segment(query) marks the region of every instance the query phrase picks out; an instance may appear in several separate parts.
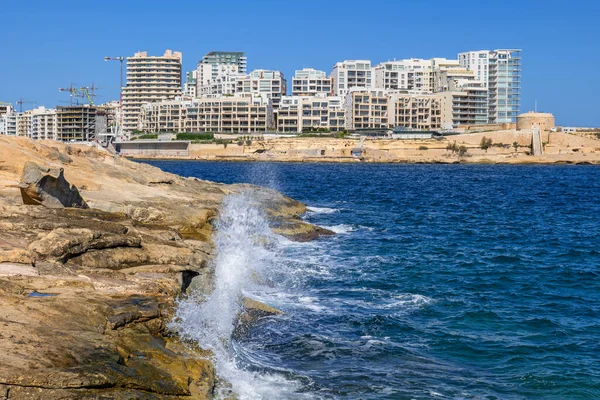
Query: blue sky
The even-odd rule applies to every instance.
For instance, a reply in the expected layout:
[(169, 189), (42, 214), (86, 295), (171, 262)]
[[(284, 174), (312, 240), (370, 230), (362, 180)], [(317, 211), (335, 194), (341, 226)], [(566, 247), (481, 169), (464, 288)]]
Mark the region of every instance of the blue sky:
[(103, 56), (127, 56), (143, 49), (156, 56), (168, 48), (183, 52), (184, 71), (192, 70), (201, 56), (212, 50), (246, 51), (249, 69), (261, 68), (281, 70), (289, 80), (297, 68), (312, 67), (330, 72), (334, 62), (346, 59), (370, 59), (375, 64), (389, 59), (442, 57), (455, 58), (460, 51), (502, 48), (519, 48), (523, 50), (522, 102), (521, 111), (532, 110), (537, 99), (538, 110), (555, 113), (558, 125), (600, 126), (600, 1), (515, 0), (489, 1), (346, 0), (294, 1), (277, 0), (181, 1), (130, 0), (76, 1), (19, 1), (3, 2), (0, 12), (1, 57), (0, 62), (0, 100), (14, 103), (20, 98), (48, 106), (62, 105), (69, 100), (68, 94), (58, 92), (58, 87), (67, 87), (71, 82), (81, 86), (94, 84), (99, 87), (97, 102), (104, 102), (119, 97), (119, 70), (117, 62), (103, 62)]

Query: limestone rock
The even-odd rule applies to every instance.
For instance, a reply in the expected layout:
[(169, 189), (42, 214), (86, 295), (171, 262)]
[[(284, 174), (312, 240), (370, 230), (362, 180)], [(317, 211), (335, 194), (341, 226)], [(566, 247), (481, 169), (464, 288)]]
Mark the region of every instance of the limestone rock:
[[(183, 345), (166, 329), (176, 306), (176, 299), (188, 292), (209, 293), (213, 288), (214, 272), (209, 266), (215, 251), (211, 238), (214, 224), (225, 195), (253, 190), (257, 206), (263, 207), (274, 228), (291, 238), (306, 240), (322, 233), (319, 228), (303, 222), (299, 217), (305, 210), (305, 206), (272, 190), (246, 185), (223, 185), (169, 174), (148, 165), (113, 157), (95, 149), (58, 143), (0, 136), (0, 319), (0, 399), (211, 399), (215, 388), (215, 372), (206, 352), (187, 344)], [(246, 299), (241, 332), (255, 322), (278, 311)], [(85, 203), (73, 185), (84, 189)]]
[(64, 177), (64, 171), (62, 168), (58, 169), (54, 169), (42, 167), (32, 162), (27, 162), (24, 167), (21, 177), (21, 193), (24, 204), (37, 205), (43, 205), (49, 208), (74, 207), (83, 208), (88, 208), (88, 206), (79, 193), (78, 189), (73, 185), (69, 184)]

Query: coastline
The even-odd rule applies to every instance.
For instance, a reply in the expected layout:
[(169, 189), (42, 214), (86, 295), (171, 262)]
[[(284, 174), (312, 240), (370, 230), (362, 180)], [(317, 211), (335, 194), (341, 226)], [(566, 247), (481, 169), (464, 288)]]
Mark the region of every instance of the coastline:
[[(210, 355), (193, 344), (180, 342), (176, 332), (169, 328), (179, 299), (192, 289), (210, 293), (214, 276), (211, 262), (216, 255), (212, 226), (224, 199), (231, 194), (251, 191), (273, 225), (273, 230), (294, 241), (307, 241), (331, 232), (302, 221), (300, 217), (306, 210), (306, 206), (273, 190), (247, 185), (225, 185), (169, 174), (149, 165), (113, 158), (110, 154), (82, 146), (71, 146), (54, 142), (0, 137), (0, 295), (4, 323), (0, 325), (0, 395), (13, 399), (80, 398), (178, 398), (211, 399), (219, 382)], [(264, 312), (265, 306), (253, 303), (248, 307)], [(58, 205), (66, 201), (77, 207)]]
[[(494, 131), (458, 135), (444, 138), (440, 140), (409, 140), (367, 139), (363, 141), (356, 139), (316, 138), (288, 138), (253, 141), (249, 144), (190, 144), (187, 156), (178, 157), (149, 154), (127, 154), (127, 158), (136, 159), (190, 160), (207, 161), (338, 163), (380, 163), (403, 164), (520, 164), (528, 165), (549, 164), (569, 164), (596, 165), (600, 164), (600, 139), (557, 132), (545, 132), (543, 138), (543, 153), (539, 155), (530, 155), (531, 151), (532, 131)], [(457, 152), (447, 149), (452, 144), (464, 148), (465, 154), (460, 156)], [(483, 138), (491, 139), (494, 144), (483, 149), (480, 144)]]

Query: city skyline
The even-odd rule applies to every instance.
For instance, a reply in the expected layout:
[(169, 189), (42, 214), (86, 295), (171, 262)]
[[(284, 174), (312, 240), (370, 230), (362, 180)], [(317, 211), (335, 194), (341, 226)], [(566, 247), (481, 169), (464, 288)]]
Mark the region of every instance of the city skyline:
[[(289, 80), (296, 70), (309, 67), (330, 73), (335, 63), (342, 60), (367, 59), (374, 64), (395, 59), (444, 57), (453, 59), (461, 51), (502, 48), (518, 48), (523, 50), (523, 82), (521, 112), (534, 109), (537, 100), (538, 110), (555, 113), (558, 125), (600, 125), (597, 95), (600, 85), (592, 71), (600, 56), (594, 52), (582, 53), (592, 46), (599, 29), (592, 23), (598, 4), (576, 4), (567, 9), (555, 1), (545, 2), (531, 1), (526, 4), (511, 1), (484, 6), (470, 0), (453, 10), (444, 10), (441, 2), (429, 2), (427, 6), (410, 2), (377, 2), (360, 13), (350, 13), (347, 9), (357, 5), (355, 1), (323, 3), (305, 1), (306, 7), (298, 8), (283, 4), (274, 11), (272, 1), (259, 1), (250, 5), (240, 2), (230, 4), (237, 10), (223, 23), (206, 18), (200, 23), (186, 22), (186, 17), (198, 13), (221, 15), (228, 8), (217, 4), (200, 4), (159, 11), (151, 7), (152, 1), (141, 7), (135, 2), (120, 6), (110, 1), (102, 8), (69, 1), (57, 5), (33, 1), (26, 7), (22, 4), (4, 5), (5, 20), (0, 33), (15, 39), (5, 43), (5, 51), (20, 62), (0, 64), (0, 101), (15, 103), (19, 98), (50, 107), (67, 104), (69, 95), (57, 92), (59, 87), (66, 87), (71, 83), (81, 86), (95, 84), (99, 87), (97, 101), (101, 103), (119, 98), (119, 68), (117, 63), (103, 61), (104, 56), (130, 56), (139, 50), (161, 55), (166, 47), (183, 53), (183, 72), (194, 70), (202, 55), (215, 50), (245, 51), (248, 61), (248, 71), (261, 68), (282, 71)], [(263, 14), (275, 21), (282, 21), (279, 25), (265, 24), (253, 17)], [(159, 15), (172, 23), (155, 28)], [(421, 15), (427, 11), (429, 18), (403, 18), (402, 15)], [(552, 23), (558, 28), (548, 31), (539, 28)], [(338, 15), (339, 24), (331, 24), (331, 15)], [(577, 33), (565, 28), (576, 23)], [(24, 104), (24, 109), (33, 108), (34, 104)], [(437, 3), (438, 8), (428, 12)], [(487, 16), (477, 20), (476, 15)], [(106, 21), (100, 25), (94, 21)]]

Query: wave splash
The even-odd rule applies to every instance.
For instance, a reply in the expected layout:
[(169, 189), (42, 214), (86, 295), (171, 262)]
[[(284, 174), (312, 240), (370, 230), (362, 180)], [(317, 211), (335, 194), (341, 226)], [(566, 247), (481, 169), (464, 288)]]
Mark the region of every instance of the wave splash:
[[(171, 327), (185, 340), (196, 342), (201, 348), (212, 351), (218, 377), (230, 383), (239, 400), (254, 399), (289, 398), (298, 388), (298, 384), (287, 379), (281, 374), (252, 371), (243, 364), (238, 357), (242, 344), (236, 343), (232, 338), (238, 316), (241, 310), (241, 296), (263, 289), (258, 282), (269, 275), (269, 270), (275, 268), (276, 258), (275, 243), (279, 239), (270, 231), (265, 214), (257, 207), (251, 192), (228, 196), (223, 204), (214, 239), (217, 253), (214, 263), (215, 272), (214, 291), (203, 299), (201, 293), (195, 293), (179, 302)], [(228, 388), (221, 388), (218, 397), (226, 397), (230, 394)]]

